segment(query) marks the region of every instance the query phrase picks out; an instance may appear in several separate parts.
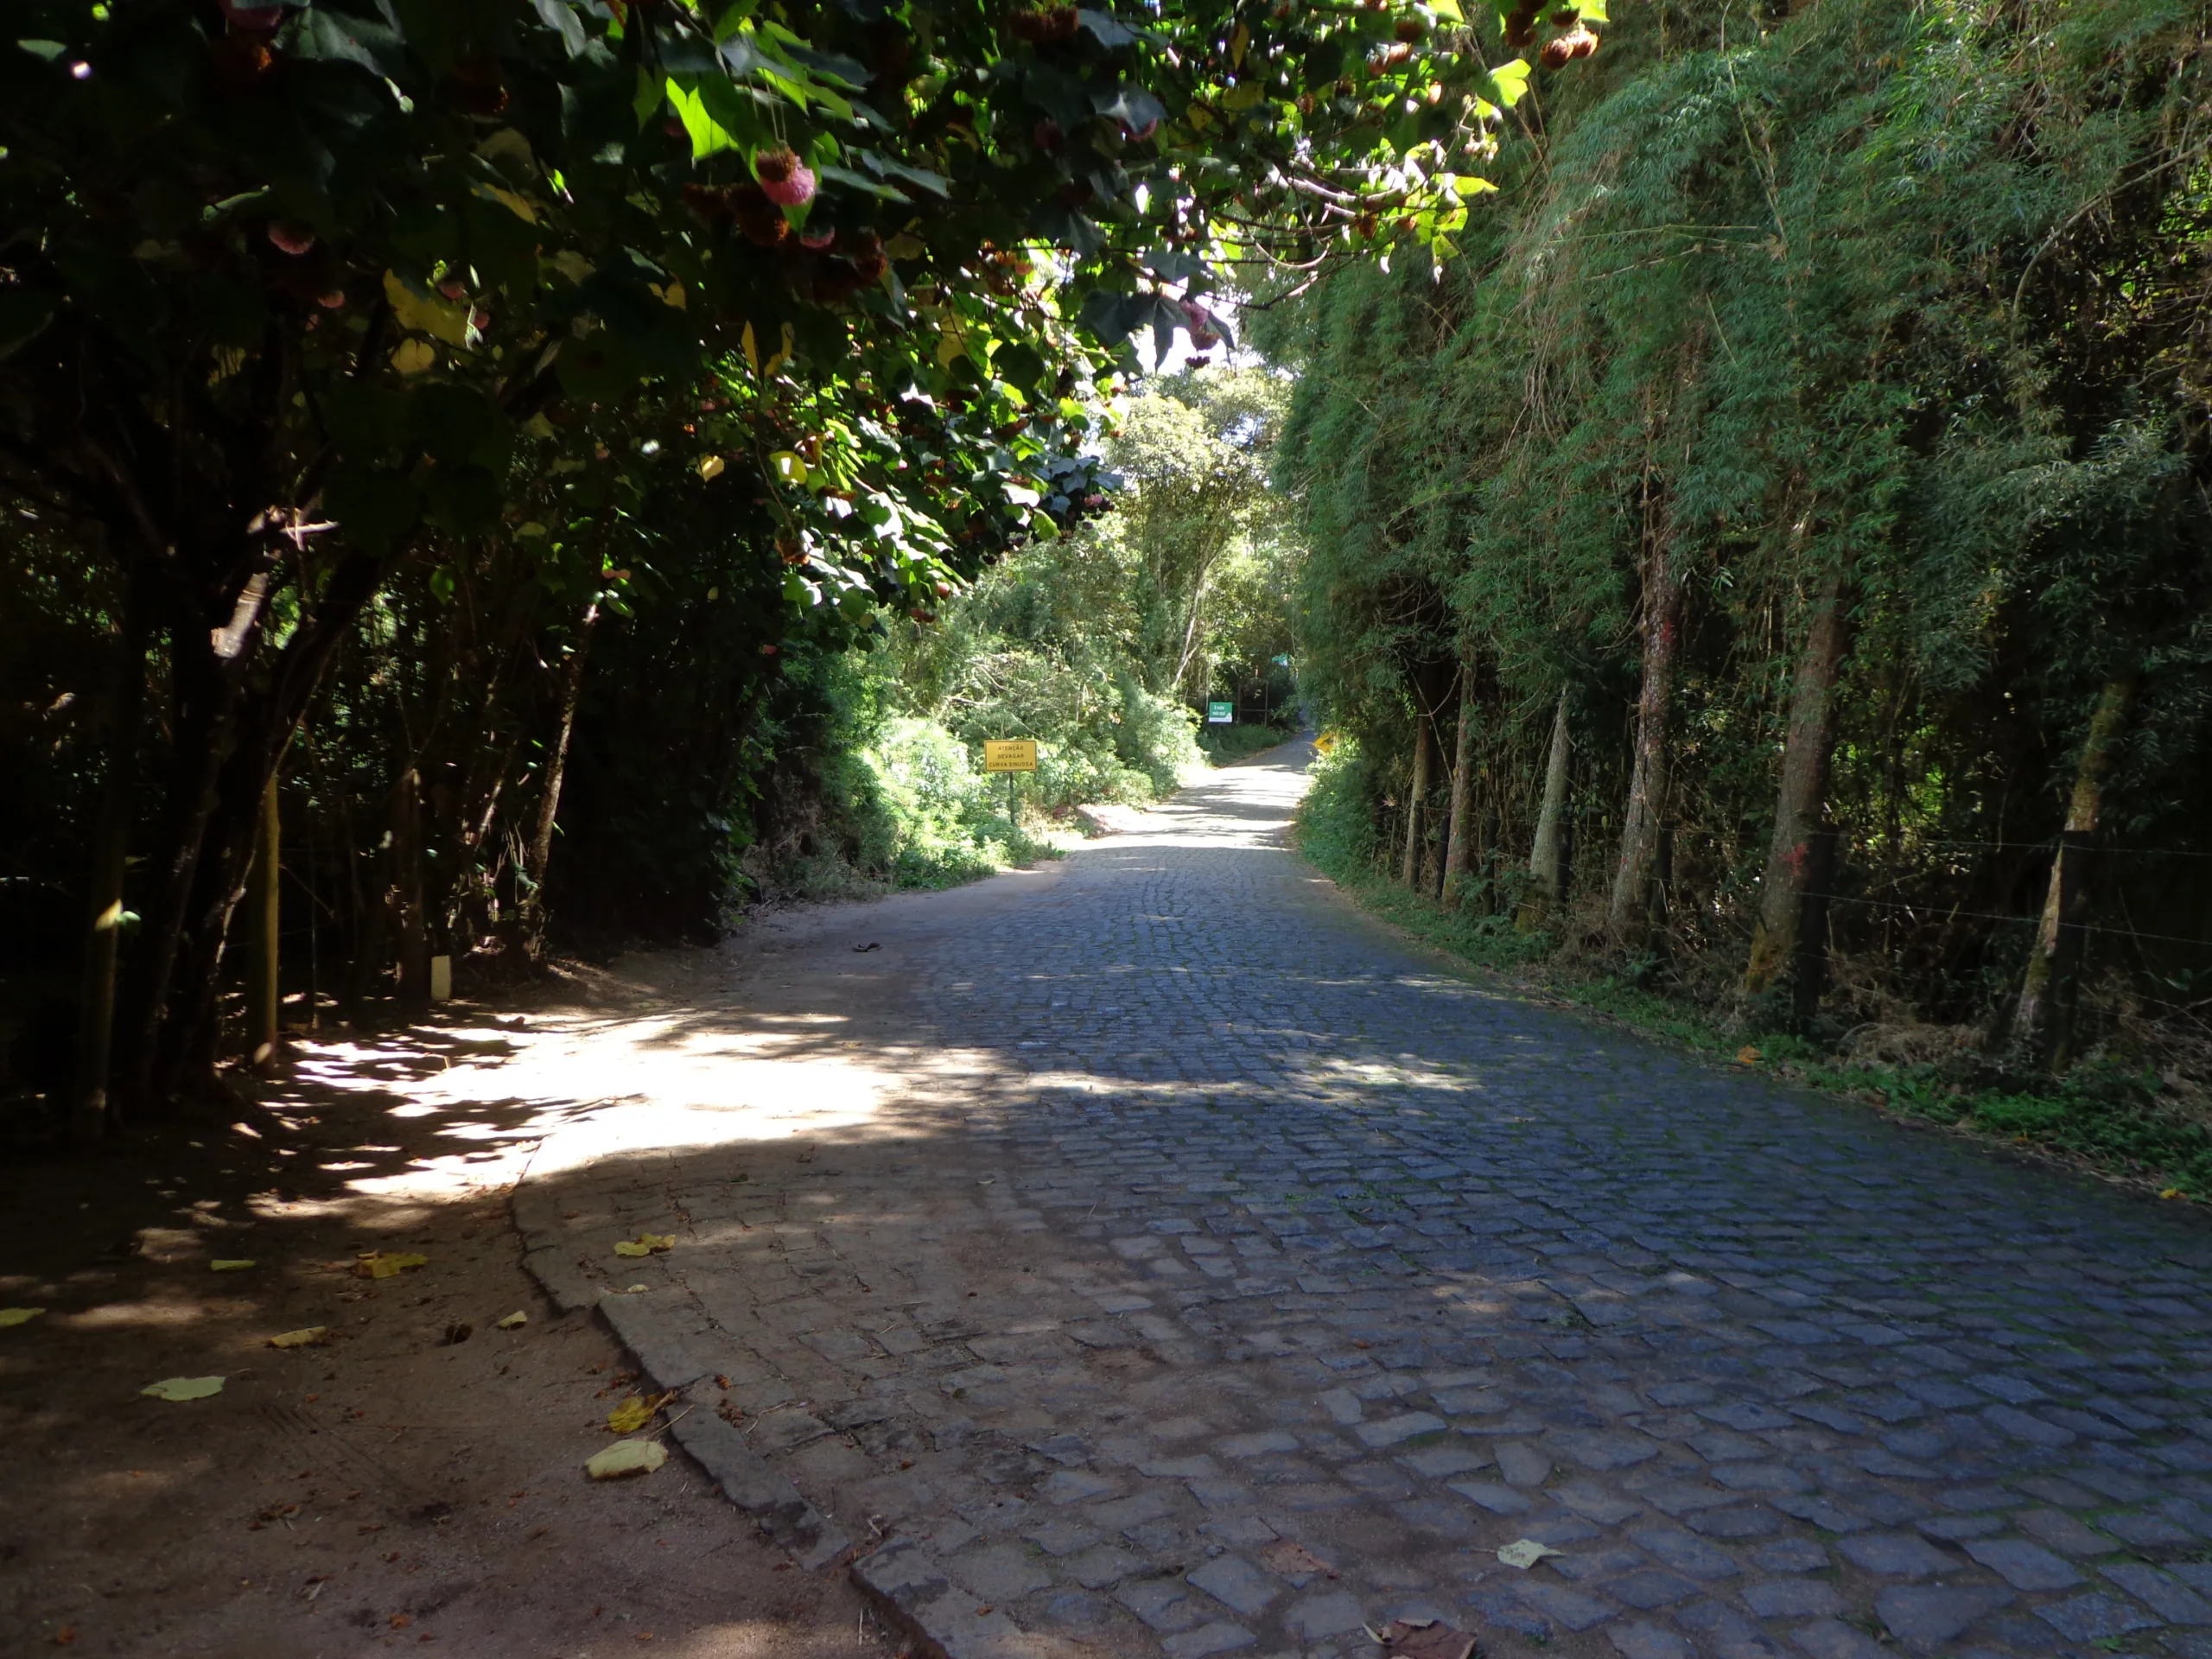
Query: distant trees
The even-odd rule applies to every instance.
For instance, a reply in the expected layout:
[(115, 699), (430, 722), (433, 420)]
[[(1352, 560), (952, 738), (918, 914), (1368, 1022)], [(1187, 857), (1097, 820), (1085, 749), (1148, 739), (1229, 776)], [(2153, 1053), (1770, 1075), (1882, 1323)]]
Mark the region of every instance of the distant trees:
[[(1993, 1054), (2041, 1063), (2082, 1052), (2058, 1005), (2099, 996), (2098, 1034), (2194, 1032), (2212, 976), (2212, 844), (2204, 833), (2212, 694), (2212, 414), (2205, 293), (2212, 233), (2204, 6), (2012, 3), (1940, 16), (1896, 0), (1841, 0), (1725, 36), (1719, 14), (1662, 3), (1624, 17), (1595, 65), (1522, 106), (1538, 140), (1500, 168), (1503, 192), (1440, 273), (1421, 256), (1333, 277), (1268, 315), (1261, 338), (1300, 378), (1285, 431), (1283, 474), (1306, 503), (1301, 647), (1309, 691), (1357, 742), (1391, 868), (1413, 879), (1445, 795), (1483, 855), (1457, 899), (1782, 1028), (1808, 1014), (1824, 954), (1834, 964), (1821, 1027), (1973, 1026)], [(1471, 743), (1438, 766), (1436, 687), (1451, 665), (1473, 699)]]

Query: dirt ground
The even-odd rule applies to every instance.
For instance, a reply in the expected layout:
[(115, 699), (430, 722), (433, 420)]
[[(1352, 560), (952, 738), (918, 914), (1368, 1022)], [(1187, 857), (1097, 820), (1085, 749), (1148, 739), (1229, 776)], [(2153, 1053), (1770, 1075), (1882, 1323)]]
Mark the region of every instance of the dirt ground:
[[(149, 1135), (99, 1156), (49, 1155), (0, 1165), (0, 1307), (44, 1307), (39, 1318), (0, 1329), (0, 1653), (324, 1656), (424, 1649), (546, 1659), (649, 1651), (702, 1659), (855, 1659), (896, 1649), (838, 1569), (807, 1573), (765, 1541), (679, 1452), (658, 1471), (620, 1481), (590, 1481), (583, 1461), (612, 1440), (605, 1414), (628, 1393), (620, 1350), (594, 1314), (556, 1317), (521, 1268), (506, 1199), (544, 1123), (541, 1108), (515, 1101), (428, 1107), (399, 1091), (427, 1075), (499, 1051), (502, 1034), (577, 999), (574, 982), (486, 1007), (456, 1003), (405, 1034), (327, 1033), (254, 1111)], [(379, 1282), (352, 1271), (363, 1251), (420, 1253), (428, 1263)], [(172, 1403), (140, 1393), (157, 1379), (221, 1376), (214, 1396)], [(277, 1351), (270, 1336), (326, 1325), (321, 1344)]]

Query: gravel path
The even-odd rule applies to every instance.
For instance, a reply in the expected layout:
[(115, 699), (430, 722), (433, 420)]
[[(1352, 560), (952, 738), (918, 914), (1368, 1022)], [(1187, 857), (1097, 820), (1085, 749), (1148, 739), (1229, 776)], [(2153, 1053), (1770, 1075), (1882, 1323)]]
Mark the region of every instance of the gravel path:
[[(1222, 773), (1053, 872), (845, 910), (720, 956), (653, 963), (658, 1022), (633, 1039), (638, 1096), (553, 1137), (517, 1202), (534, 1266), (564, 1301), (597, 1301), (650, 1370), (693, 1403), (676, 1434), (810, 1565), (861, 1554), (856, 1576), (950, 1656), (1354, 1654), (1398, 1618), (1463, 1628), (1491, 1650), (1868, 1659), (1883, 1651), (2212, 1653), (2212, 1241), (2196, 1217), (1704, 1065), (1471, 984), (1351, 907), (1284, 844), (1304, 753), (1286, 748)], [(677, 1237), (669, 1254), (618, 1261), (612, 1243), (645, 1230)], [(1523, 1570), (1497, 1554), (1519, 1539), (1557, 1551)]]

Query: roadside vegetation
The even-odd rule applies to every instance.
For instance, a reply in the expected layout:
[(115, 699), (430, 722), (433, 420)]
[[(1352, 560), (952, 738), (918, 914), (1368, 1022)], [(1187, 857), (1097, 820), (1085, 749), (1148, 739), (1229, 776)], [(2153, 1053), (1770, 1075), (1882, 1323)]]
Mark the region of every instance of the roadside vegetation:
[(1303, 690), (1343, 741), (1306, 810), (1306, 846), (1362, 890), (1422, 895), (1400, 908), (1465, 950), (1809, 1077), (2102, 1159), (2196, 1194), (2212, 1194), (2212, 378), (2205, 369), (2212, 160), (2203, 6), (2174, 2), (1953, 8), (1844, 0), (1762, 22), (1663, 3), (1624, 11), (1590, 70), (1547, 90), (1540, 132), (1502, 157), (1499, 200), (1440, 270), (1416, 251), (1284, 295), (1255, 334), (1299, 378), (1281, 453), (1308, 542), (1297, 607)]

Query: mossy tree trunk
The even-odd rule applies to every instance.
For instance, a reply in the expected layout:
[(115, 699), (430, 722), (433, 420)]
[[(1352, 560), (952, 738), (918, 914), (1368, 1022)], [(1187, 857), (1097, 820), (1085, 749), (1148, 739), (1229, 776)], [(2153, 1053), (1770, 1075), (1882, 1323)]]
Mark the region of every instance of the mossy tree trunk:
[(1648, 926), (1669, 776), (1671, 711), (1681, 638), (1685, 590), (1679, 557), (1669, 527), (1662, 524), (1648, 535), (1643, 617), (1643, 657), (1633, 766), (1605, 931), (1608, 941), (1617, 950), (1640, 943)]
[(2112, 678), (2101, 689), (2078, 760), (2064, 829), (2054, 856), (2041, 918), (2010, 1026), (2007, 1049), (2015, 1058), (2063, 1068), (2067, 1059), (2066, 1006), (2081, 928), (2089, 904), (2085, 865), (2102, 815), (2105, 781), (2118, 755), (2135, 691), (2133, 676)]
[(1839, 569), (1826, 575), (1815, 594), (1792, 690), (1773, 826), (1755, 931), (1743, 986), (1745, 995), (1758, 996), (1775, 989), (1796, 959), (1808, 898), (1816, 874), (1814, 841), (1821, 828), (1836, 730), (1836, 690), (1849, 639), (1845, 575)]
[(1446, 903), (1456, 906), (1461, 899), (1461, 890), (1472, 869), (1474, 832), (1472, 811), (1475, 767), (1474, 756), (1477, 726), (1477, 686), (1472, 661), (1463, 662), (1460, 674), (1457, 728), (1441, 897)]

